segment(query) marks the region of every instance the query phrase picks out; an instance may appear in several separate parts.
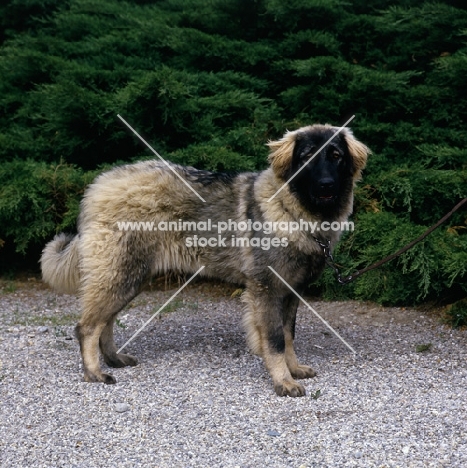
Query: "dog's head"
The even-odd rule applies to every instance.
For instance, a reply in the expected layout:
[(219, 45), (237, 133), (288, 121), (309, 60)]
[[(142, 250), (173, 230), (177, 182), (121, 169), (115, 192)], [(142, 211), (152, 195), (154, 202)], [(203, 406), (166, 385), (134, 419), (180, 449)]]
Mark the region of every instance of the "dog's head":
[(289, 185), (291, 190), (305, 207), (313, 212), (331, 213), (340, 211), (349, 199), (355, 182), (361, 178), (361, 173), (366, 164), (367, 158), (370, 153), (369, 148), (355, 138), (349, 128), (345, 128), (338, 132), (340, 128), (327, 125), (313, 125), (291, 132), (287, 132), (282, 139), (267, 143), (271, 150), (269, 161), (276, 176), (285, 182), (290, 180)]

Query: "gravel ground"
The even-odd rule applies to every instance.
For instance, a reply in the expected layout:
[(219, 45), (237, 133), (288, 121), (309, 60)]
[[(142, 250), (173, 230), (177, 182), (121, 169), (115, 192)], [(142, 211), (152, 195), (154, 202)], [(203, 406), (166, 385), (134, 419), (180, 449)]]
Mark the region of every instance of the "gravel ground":
[[(261, 361), (246, 350), (241, 324), (242, 307), (238, 297), (231, 297), (234, 287), (202, 283), (189, 286), (126, 350), (140, 359), (138, 367), (112, 370), (117, 379), (116, 386), (83, 383), (78, 346), (72, 332), (80, 313), (76, 297), (57, 295), (37, 281), (0, 283), (0, 396), (1, 400), (0, 459), (1, 467), (142, 467), (467, 467), (467, 330), (453, 330), (440, 323), (439, 312), (388, 308), (354, 302), (325, 303), (309, 299), (312, 306), (360, 353), (357, 359), (305, 306), (300, 306), (297, 328), (297, 352), (302, 362), (312, 365), (319, 374), (313, 379), (304, 381), (308, 396), (294, 399), (277, 397)], [(117, 343), (123, 344), (177, 287), (143, 292), (122, 312), (116, 332)]]

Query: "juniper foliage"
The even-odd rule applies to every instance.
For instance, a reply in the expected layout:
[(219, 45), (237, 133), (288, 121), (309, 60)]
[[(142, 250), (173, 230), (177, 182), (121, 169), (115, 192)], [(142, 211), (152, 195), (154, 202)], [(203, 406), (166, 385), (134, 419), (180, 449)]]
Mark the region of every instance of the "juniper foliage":
[[(211, 170), (253, 170), (265, 168), (267, 152), (266, 141), (280, 136), (286, 130), (315, 122), (341, 124), (354, 113), (353, 132), (374, 150), (356, 195), (355, 232), (347, 234), (335, 255), (348, 273), (392, 253), (435, 222), (461, 198), (467, 196), (467, 102), (465, 98), (465, 78), (467, 74), (467, 8), (463, 1), (375, 0), (288, 0), (153, 0), (6, 0), (0, 7), (0, 255), (4, 272), (21, 253), (35, 266), (39, 248), (57, 231), (74, 229), (82, 191), (98, 172), (114, 164), (152, 157), (150, 152), (115, 118), (120, 113), (168, 160)], [(418, 246), (386, 266), (364, 276), (345, 288), (337, 286), (330, 271), (314, 287), (326, 297), (351, 297), (395, 304), (410, 304), (438, 298), (458, 298), (467, 294), (467, 214), (465, 209)]]

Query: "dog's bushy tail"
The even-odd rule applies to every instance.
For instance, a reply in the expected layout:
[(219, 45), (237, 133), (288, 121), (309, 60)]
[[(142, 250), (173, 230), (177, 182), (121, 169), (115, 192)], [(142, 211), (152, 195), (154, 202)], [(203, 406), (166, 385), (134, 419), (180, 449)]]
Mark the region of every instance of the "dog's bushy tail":
[(41, 266), (43, 280), (51, 286), (58, 292), (68, 294), (75, 294), (78, 290), (80, 281), (79, 268), (79, 237), (62, 233), (56, 236), (52, 241), (47, 244), (43, 250), (40, 262)]

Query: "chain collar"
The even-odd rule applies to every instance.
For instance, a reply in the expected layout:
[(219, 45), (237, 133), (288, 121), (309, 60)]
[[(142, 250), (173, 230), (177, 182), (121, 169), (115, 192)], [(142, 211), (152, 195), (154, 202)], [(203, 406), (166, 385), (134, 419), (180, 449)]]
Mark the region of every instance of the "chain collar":
[(340, 272), (338, 267), (335, 262), (332, 254), (331, 245), (331, 241), (327, 239), (325, 243), (317, 237), (313, 237), (317, 244), (322, 248), (325, 259), (326, 264), (332, 268), (336, 274), (338, 283), (343, 285), (350, 282), (355, 278), (351, 275), (343, 278)]

